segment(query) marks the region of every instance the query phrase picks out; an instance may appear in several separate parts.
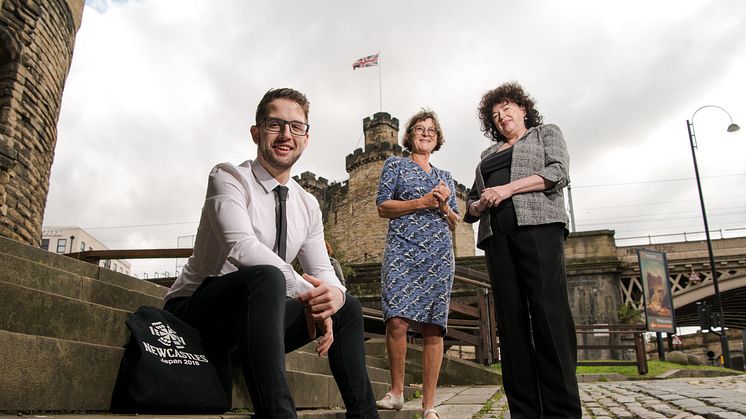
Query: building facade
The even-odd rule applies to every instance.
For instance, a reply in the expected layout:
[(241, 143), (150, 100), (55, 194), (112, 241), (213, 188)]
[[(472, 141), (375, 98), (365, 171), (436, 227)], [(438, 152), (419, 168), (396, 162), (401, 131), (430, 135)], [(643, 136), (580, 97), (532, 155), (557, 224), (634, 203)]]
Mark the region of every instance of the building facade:
[[(87, 232), (79, 227), (67, 226), (44, 226), (42, 229), (41, 248), (56, 253), (74, 253), (91, 250), (108, 250), (109, 248), (100, 242)], [(99, 266), (118, 272), (130, 275), (132, 270), (130, 263), (122, 260), (100, 260)]]
[[(379, 179), (385, 160), (391, 156), (408, 156), (409, 152), (401, 147), (398, 140), (399, 120), (384, 112), (380, 112), (363, 120), (363, 125), (365, 140), (364, 148), (355, 149), (353, 153), (346, 156), (346, 169), (350, 179), (340, 182), (331, 182), (310, 172), (305, 172), (295, 178), (304, 188), (318, 199), (323, 213), (326, 239), (331, 243), (337, 258), (349, 264), (380, 262), (382, 259), (389, 220), (378, 217), (376, 205), (376, 198)], [(454, 248), (456, 257), (473, 256), (475, 252), (474, 232), (471, 224), (459, 223), (454, 234)], [(463, 216), (468, 191), (466, 187), (455, 180), (456, 184), (456, 198), (460, 212)]]
[(43, 217), (48, 191), (50, 173), (57, 137), (57, 123), (64, 84), (70, 67), (76, 33), (81, 23), (84, 0), (0, 0), (0, 235), (15, 240), (36, 246), (40, 243)]

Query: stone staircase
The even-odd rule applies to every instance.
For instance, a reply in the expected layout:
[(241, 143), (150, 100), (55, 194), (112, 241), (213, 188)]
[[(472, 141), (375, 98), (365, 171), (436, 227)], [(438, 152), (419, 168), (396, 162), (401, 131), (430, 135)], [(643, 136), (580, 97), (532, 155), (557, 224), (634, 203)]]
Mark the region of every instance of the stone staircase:
[[(107, 412), (119, 365), (129, 334), (124, 322), (128, 314), (142, 305), (161, 306), (167, 289), (158, 285), (0, 237), (0, 413), (33, 412)], [(327, 361), (316, 356), (310, 346), (287, 355), (286, 359), (287, 375), (301, 417), (327, 418), (344, 417), (343, 403), (329, 369)], [(383, 342), (371, 341), (365, 346), (372, 355), (367, 357), (369, 374), (376, 398), (381, 398), (388, 389), (389, 376)], [(234, 371), (234, 408), (243, 409), (251, 407), (242, 375), (237, 366)], [(411, 409), (398, 412), (380, 412), (383, 418), (413, 418), (418, 411)], [(410, 350), (411, 358), (407, 368), (419, 377), (421, 373), (416, 366), (417, 348)], [(469, 383), (482, 384), (494, 383), (496, 375), (489, 376), (486, 381), (477, 373), (481, 382), (468, 378)], [(474, 374), (455, 370), (445, 376), (470, 376)], [(407, 386), (406, 395), (411, 398), (417, 390)], [(481, 367), (466, 362), (464, 371)], [(443, 366), (460, 363), (445, 359)], [(408, 374), (405, 382), (410, 383), (415, 379)]]

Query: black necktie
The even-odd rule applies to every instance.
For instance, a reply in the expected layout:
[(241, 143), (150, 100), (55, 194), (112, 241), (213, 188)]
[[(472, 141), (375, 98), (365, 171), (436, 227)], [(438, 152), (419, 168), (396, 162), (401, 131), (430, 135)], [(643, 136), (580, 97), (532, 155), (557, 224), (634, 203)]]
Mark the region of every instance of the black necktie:
[(277, 253), (281, 259), (285, 260), (286, 252), (287, 230), (286, 207), (286, 203), (288, 188), (282, 185), (278, 185), (274, 190), (278, 198), (278, 204), (276, 207), (276, 232)]

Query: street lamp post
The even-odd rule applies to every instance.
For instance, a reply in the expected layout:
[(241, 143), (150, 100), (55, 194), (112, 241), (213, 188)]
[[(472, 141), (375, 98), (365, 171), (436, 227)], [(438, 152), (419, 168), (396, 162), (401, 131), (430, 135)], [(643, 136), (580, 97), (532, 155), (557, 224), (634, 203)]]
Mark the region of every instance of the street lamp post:
[(737, 131), (741, 128), (734, 123), (730, 114), (724, 108), (714, 105), (706, 105), (696, 110), (692, 116), (691, 121), (687, 119), (687, 125), (696, 179), (701, 207), (710, 266), (714, 290), (715, 303), (718, 307), (720, 320), (720, 332), (719, 334), (724, 362), (724, 367), (731, 368), (731, 362), (726, 330), (725, 329), (725, 320), (719, 285), (710, 235), (705, 205), (699, 173), (695, 150), (697, 149), (696, 138), (693, 124), (695, 115), (701, 110), (705, 108), (712, 107), (720, 109), (726, 113), (729, 117), (731, 122), (727, 129), (728, 133)]

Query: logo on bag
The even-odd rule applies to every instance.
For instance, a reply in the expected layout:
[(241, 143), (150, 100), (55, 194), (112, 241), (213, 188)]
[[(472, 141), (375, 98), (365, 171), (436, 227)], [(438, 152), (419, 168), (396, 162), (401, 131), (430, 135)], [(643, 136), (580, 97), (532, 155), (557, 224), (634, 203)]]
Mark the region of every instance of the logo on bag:
[(161, 322), (153, 322), (149, 328), (152, 334), (157, 337), (159, 342), (168, 347), (172, 346), (172, 345), (179, 349), (183, 349), (186, 346), (184, 338), (180, 337), (172, 328), (166, 325)]
[(202, 363), (210, 363), (204, 354), (182, 351), (188, 346), (184, 338), (178, 335), (176, 331), (167, 324), (160, 321), (150, 323), (149, 329), (153, 337), (157, 338), (157, 343), (153, 344), (148, 343), (143, 338), (142, 343), (144, 350), (160, 358), (160, 362), (170, 365), (189, 365), (198, 366)]

